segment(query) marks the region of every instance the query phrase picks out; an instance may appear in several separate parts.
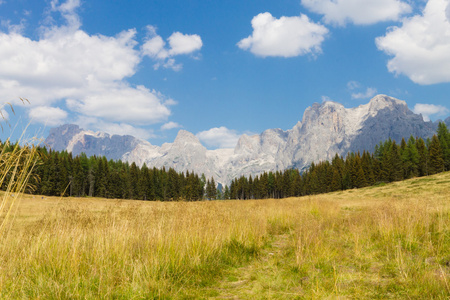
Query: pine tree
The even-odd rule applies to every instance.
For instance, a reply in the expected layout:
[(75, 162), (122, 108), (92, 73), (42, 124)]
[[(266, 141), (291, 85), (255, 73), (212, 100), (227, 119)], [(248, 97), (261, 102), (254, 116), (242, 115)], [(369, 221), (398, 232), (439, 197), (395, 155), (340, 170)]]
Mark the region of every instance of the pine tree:
[(179, 196), (179, 186), (180, 186), (178, 178), (179, 177), (177, 173), (173, 168), (169, 168), (169, 171), (167, 175), (167, 196), (168, 198), (173, 200), (177, 200)]
[(438, 128), (437, 132), (440, 143), (442, 154), (444, 160), (445, 170), (450, 170), (450, 133), (445, 123), (441, 122), (440, 122), (438, 126)]
[(361, 166), (364, 172), (365, 177), (366, 181), (366, 184), (370, 186), (374, 184), (375, 182), (375, 177), (373, 163), (373, 159), (371, 155), (368, 152), (364, 151), (361, 160)]
[(427, 176), (428, 174), (428, 150), (424, 141), (422, 138), (416, 138), (416, 148), (418, 152), (418, 175), (421, 176)]
[(397, 142), (393, 141), (390, 148), (388, 153), (389, 169), (389, 181), (398, 181), (403, 179), (403, 171), (399, 148), (396, 143)]
[(411, 136), (408, 141), (406, 148), (403, 150), (402, 155), (402, 159), (404, 170), (404, 177), (405, 179), (413, 177), (418, 176), (419, 172), (418, 173), (419, 157), (419, 153), (415, 144), (416, 141), (413, 136)]
[(223, 198), (225, 200), (231, 199), (230, 198), (230, 191), (228, 187), (228, 185), (226, 185), (224, 189)]
[(107, 181), (109, 176), (108, 167), (107, 161), (105, 157), (102, 157), (97, 159), (97, 166), (95, 174), (95, 191), (94, 189), (95, 196), (100, 197), (107, 197)]
[(353, 187), (360, 188), (367, 186), (367, 180), (364, 171), (362, 167), (360, 155), (358, 152), (354, 157), (352, 163), (352, 181)]
[(214, 179), (212, 176), (210, 184), (211, 185), (210, 190), (210, 195), (209, 195), (211, 200), (215, 200), (217, 195), (216, 194), (217, 190), (216, 188), (216, 184)]
[(332, 192), (333, 191), (336, 191), (341, 190), (342, 184), (341, 186), (341, 181), (342, 181), (341, 177), (337, 169), (335, 168), (334, 167), (333, 174), (333, 175), (330, 188)]
[(430, 175), (435, 174), (441, 172), (443, 172), (445, 168), (444, 160), (439, 140), (437, 136), (433, 134), (433, 136), (430, 143), (428, 151), (429, 155), (429, 166), (428, 170)]

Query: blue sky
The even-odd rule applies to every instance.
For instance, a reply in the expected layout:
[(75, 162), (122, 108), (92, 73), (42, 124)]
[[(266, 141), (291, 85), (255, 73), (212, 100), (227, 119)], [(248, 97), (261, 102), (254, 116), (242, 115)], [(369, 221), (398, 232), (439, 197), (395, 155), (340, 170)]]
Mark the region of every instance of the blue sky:
[[(173, 141), (178, 131), (184, 129), (196, 134), (207, 148), (233, 147), (241, 133), (259, 133), (269, 128), (291, 129), (302, 117), (304, 110), (315, 102), (330, 100), (352, 107), (367, 103), (375, 94), (386, 94), (406, 101), (408, 107), (431, 121), (450, 116), (450, 0), (277, 0), (240, 1), (184, 0), (94, 0), (90, 1), (76, 0), (0, 0), (0, 101), (14, 104), (16, 115), (4, 106), (4, 113), (15, 128), (13, 134), (6, 126), (1, 137), (16, 136), (30, 122), (29, 132), (45, 137), (51, 127), (66, 123), (75, 123), (86, 129), (106, 131), (112, 134), (129, 134), (145, 139), (156, 145)], [(30, 104), (20, 104), (19, 97), (28, 99)]]

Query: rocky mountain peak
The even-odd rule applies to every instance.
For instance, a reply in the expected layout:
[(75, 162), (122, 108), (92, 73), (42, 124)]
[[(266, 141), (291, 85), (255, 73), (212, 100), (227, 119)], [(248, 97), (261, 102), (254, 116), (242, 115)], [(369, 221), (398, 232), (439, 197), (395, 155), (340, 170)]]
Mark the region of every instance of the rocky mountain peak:
[(260, 137), (261, 136), (257, 135), (250, 136), (246, 134), (243, 134), (239, 139), (234, 151), (236, 154), (249, 153), (258, 153), (260, 149)]
[(62, 150), (67, 148), (69, 144), (73, 137), (82, 132), (78, 125), (70, 124), (67, 124), (51, 129), (50, 130), (49, 134), (45, 142), (46, 145), (50, 145), (54, 149)]
[(394, 109), (407, 110), (407, 105), (405, 101), (400, 100), (384, 95), (380, 94), (371, 99), (369, 103), (365, 105), (367, 105), (370, 111), (375, 112), (373, 111), (378, 111), (382, 109), (388, 108), (392, 110)]
[(179, 130), (179, 131), (174, 141), (174, 144), (178, 145), (197, 144), (201, 145), (201, 144), (198, 138), (193, 134), (192, 133), (185, 130)]

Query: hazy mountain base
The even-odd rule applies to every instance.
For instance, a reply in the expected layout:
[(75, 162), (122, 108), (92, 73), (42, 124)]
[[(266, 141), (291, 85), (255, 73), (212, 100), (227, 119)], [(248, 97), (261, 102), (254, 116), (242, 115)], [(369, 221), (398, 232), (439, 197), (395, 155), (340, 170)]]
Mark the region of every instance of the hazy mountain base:
[(442, 299), (450, 297), (450, 172), (381, 186), (309, 197), (272, 200), (161, 203), (96, 199), (64, 199), (24, 196), (9, 234), (0, 238), (0, 298), (121, 298), (184, 298), (293, 299), (338, 297), (351, 298), (406, 298)]

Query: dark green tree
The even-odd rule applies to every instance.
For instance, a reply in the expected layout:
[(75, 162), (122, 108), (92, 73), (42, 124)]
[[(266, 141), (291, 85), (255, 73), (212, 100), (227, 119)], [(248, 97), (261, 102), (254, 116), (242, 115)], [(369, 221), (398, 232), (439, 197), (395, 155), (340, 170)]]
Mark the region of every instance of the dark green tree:
[(437, 136), (433, 134), (433, 136), (430, 143), (428, 151), (429, 155), (429, 165), (428, 170), (430, 175), (445, 171), (445, 167), (444, 160), (439, 140)]

